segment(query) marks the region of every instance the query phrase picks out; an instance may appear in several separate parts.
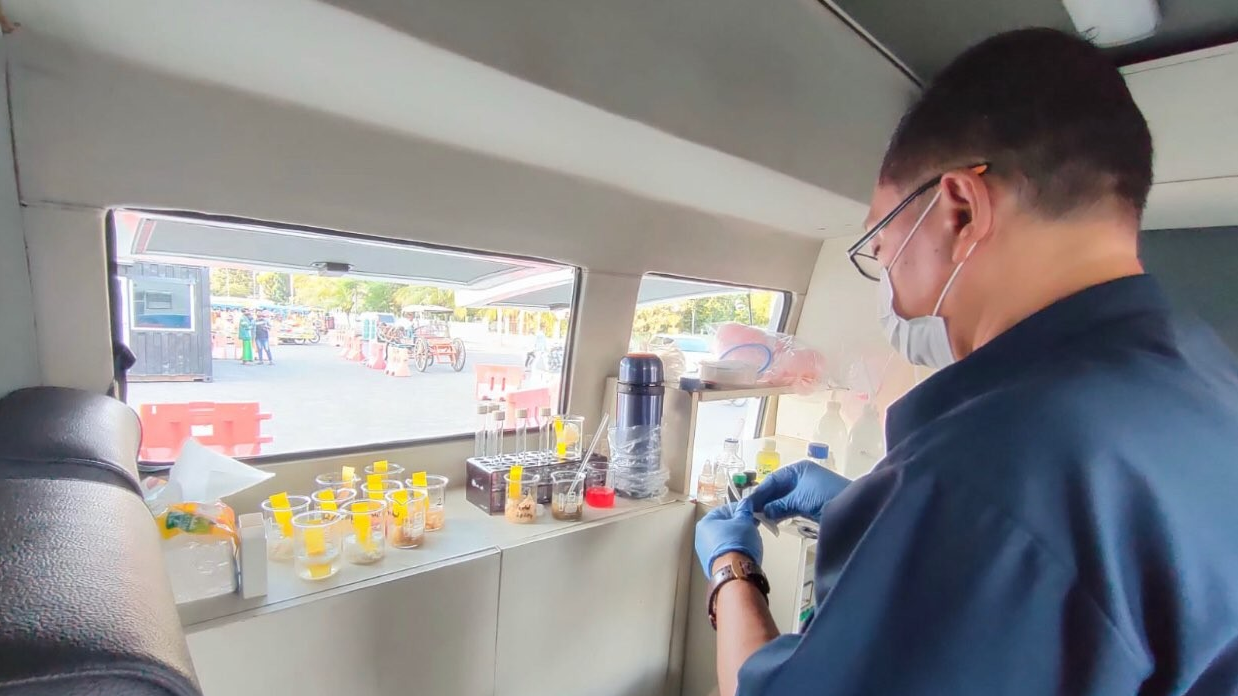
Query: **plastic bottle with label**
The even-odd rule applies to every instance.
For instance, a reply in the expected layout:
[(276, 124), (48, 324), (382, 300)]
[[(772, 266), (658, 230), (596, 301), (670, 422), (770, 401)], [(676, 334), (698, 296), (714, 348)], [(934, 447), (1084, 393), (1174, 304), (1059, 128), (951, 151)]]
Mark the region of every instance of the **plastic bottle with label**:
[(765, 438), (762, 443), (762, 448), (756, 455), (756, 480), (761, 481), (768, 475), (778, 469), (781, 464), (780, 456), (776, 448), (777, 444), (774, 438)]
[(819, 442), (811, 442), (807, 448), (807, 459), (811, 462), (833, 471), (838, 471), (836, 461), (833, 457), (833, 450), (829, 445)]
[(708, 505), (715, 505), (718, 501), (715, 482), (715, 467), (712, 459), (707, 459), (704, 464), (698, 478), (697, 498), (698, 502)]
[(849, 431), (841, 415), (841, 402), (832, 400), (827, 403), (826, 411), (818, 422), (814, 432), (813, 441), (827, 445), (834, 458), (832, 469), (841, 472), (846, 466), (845, 453), (849, 445)]
[(862, 414), (851, 430), (845, 463), (842, 473), (849, 478), (855, 479), (869, 473), (873, 468), (885, 455), (885, 442), (879, 413), (875, 405), (871, 402), (866, 403)]

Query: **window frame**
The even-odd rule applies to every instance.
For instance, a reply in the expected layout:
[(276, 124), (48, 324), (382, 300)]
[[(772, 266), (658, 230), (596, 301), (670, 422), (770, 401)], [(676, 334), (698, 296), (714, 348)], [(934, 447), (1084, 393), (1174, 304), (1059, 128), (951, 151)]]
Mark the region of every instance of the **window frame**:
[[(128, 325), (131, 332), (186, 333), (193, 333), (198, 329), (194, 309), (197, 298), (193, 284), (189, 282), (174, 278), (132, 278), (128, 279), (128, 290), (126, 294), (128, 305), (127, 309)], [(147, 281), (153, 281), (157, 283), (167, 283), (186, 287), (189, 294), (189, 310), (187, 315), (189, 319), (189, 328), (184, 328), (153, 326), (139, 326), (138, 321), (138, 316), (136, 312), (137, 298), (136, 287)], [(143, 299), (144, 309), (149, 308), (144, 294)]]
[[(317, 234), (353, 240), (412, 246), (430, 250), (552, 265), (572, 269), (573, 289), (565, 341), (558, 404), (559, 412), (565, 413), (570, 398), (578, 326), (577, 315), (582, 293), (583, 269), (575, 264), (538, 257), (457, 247), (429, 242), (407, 240), (313, 226), (274, 222), (236, 216), (207, 214), (194, 211), (117, 206), (106, 209), (104, 229), (108, 274), (108, 293), (114, 354), (129, 343), (124, 318), (129, 309), (120, 302), (132, 304), (131, 281), (127, 293), (124, 286), (131, 279), (120, 276), (114, 214), (122, 211), (230, 225), (244, 225), (309, 234)], [(459, 433), (390, 440), (337, 447), (309, 449), (236, 458), (250, 465), (261, 466), (356, 455), (456, 442), (470, 441), (474, 437), (473, 424), (461, 425), (467, 429)], [(127, 373), (117, 367), (114, 376), (114, 391), (117, 398), (128, 405), (128, 386)], [(172, 463), (139, 460), (139, 464), (155, 467), (165, 468)]]

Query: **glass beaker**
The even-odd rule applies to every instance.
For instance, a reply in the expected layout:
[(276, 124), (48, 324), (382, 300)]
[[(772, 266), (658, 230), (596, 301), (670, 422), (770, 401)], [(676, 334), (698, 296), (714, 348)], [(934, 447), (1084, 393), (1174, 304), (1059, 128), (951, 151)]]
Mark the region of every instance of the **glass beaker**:
[(425, 490), (403, 489), (390, 492), (387, 496), (389, 541), (392, 547), (401, 549), (416, 548), (422, 544), (427, 527), (426, 522), (426, 504), (427, 498)]
[(260, 505), (263, 514), (268, 560), (280, 562), (292, 561), (294, 555), (293, 546), (294, 528), (292, 521), (295, 516), (308, 510), (310, 505), (310, 499), (305, 496), (287, 496), (289, 501), (288, 509), (276, 509), (269, 499), (263, 500)]
[(397, 464), (389, 462), (385, 462), (385, 470), (380, 470), (384, 468), (378, 461), (373, 464), (366, 466), (364, 470), (367, 483), (371, 474), (379, 474), (385, 479), (395, 481), (399, 481), (404, 473), (405, 468)]
[(385, 501), (387, 494), (393, 491), (402, 489), (403, 485), (400, 481), (392, 479), (371, 479), (367, 478), (361, 497), (365, 499), (379, 501)]
[(505, 518), (510, 522), (518, 524), (527, 524), (535, 522), (539, 512), (537, 500), (537, 492), (540, 476), (536, 474), (524, 473), (515, 478), (510, 473), (503, 475), (506, 485)]
[(586, 476), (584, 500), (590, 507), (599, 508), (609, 508), (614, 506), (615, 496), (615, 490), (609, 461), (593, 459), (586, 468)]
[(575, 470), (570, 471), (559, 471), (551, 473), (552, 491), (552, 501), (551, 510), (553, 518), (557, 520), (574, 521), (582, 519), (584, 502), (583, 498), (585, 473)]
[(360, 477), (355, 474), (347, 478), (339, 470), (318, 475), (315, 478), (316, 490), (320, 490), (330, 488), (337, 490), (353, 490), (355, 494), (360, 484)]
[(340, 512), (326, 511), (309, 511), (300, 513), (293, 517), (292, 522), (294, 529), (294, 569), (298, 577), (307, 580), (323, 580), (336, 574), (340, 570), (341, 560), (339, 529), (343, 517)]
[(443, 528), (445, 521), (445, 491), (449, 480), (446, 476), (434, 475), (425, 475), (426, 482), (424, 486), (416, 484), (412, 479), (405, 480), (406, 486), (413, 490), (423, 490), (427, 496), (427, 504), (425, 528), (427, 532), (436, 531)]
[(554, 419), (552, 426), (554, 439), (554, 456), (560, 460), (579, 460), (582, 455), (582, 442), (584, 438), (584, 418), (579, 416), (559, 416)]
[(348, 518), (348, 523), (344, 525), (343, 542), (343, 556), (348, 562), (359, 565), (371, 564), (381, 560), (385, 557), (386, 535), (386, 501), (365, 499), (353, 501), (344, 505), (341, 510)]
[[(335, 489), (327, 487), (316, 491), (309, 496), (315, 509), (333, 511), (339, 511), (345, 503), (350, 502), (356, 498), (356, 490), (351, 488), (345, 488)], [(326, 497), (329, 492), (331, 494), (331, 498)]]

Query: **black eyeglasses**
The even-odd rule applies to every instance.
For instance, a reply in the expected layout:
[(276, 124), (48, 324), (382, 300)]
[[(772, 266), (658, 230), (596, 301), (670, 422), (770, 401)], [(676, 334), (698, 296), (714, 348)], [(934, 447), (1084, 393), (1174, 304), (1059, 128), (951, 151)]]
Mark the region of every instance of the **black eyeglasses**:
[[(882, 266), (875, 255), (866, 249), (871, 241), (917, 198), (939, 184), (944, 174), (940, 174), (914, 190), (849, 248), (847, 253), (850, 260), (862, 276), (875, 282), (879, 280)], [(984, 174), (989, 166), (988, 162), (965, 167), (978, 175)]]

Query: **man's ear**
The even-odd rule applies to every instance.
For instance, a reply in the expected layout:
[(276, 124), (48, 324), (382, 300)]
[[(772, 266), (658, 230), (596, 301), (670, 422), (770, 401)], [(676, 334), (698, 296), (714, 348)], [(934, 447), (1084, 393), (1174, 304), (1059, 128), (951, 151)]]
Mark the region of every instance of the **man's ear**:
[(953, 264), (959, 264), (964, 260), (971, 249), (991, 233), (993, 218), (993, 203), (988, 187), (980, 175), (969, 169), (960, 169), (943, 174), (940, 186), (941, 195), (938, 202), (953, 228), (955, 239), (951, 252)]

